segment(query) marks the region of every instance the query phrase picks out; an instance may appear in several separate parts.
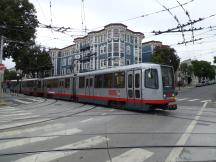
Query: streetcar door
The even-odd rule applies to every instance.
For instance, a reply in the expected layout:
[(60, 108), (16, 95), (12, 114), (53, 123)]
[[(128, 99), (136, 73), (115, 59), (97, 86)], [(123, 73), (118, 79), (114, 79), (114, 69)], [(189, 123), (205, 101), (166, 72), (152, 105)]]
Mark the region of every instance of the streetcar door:
[(71, 78), (72, 80), (72, 98), (75, 102), (76, 100), (76, 77)]
[(94, 95), (94, 76), (90, 76), (89, 79), (89, 95), (92, 96)]
[(141, 81), (142, 79), (141, 70), (134, 70), (132, 71), (128, 71), (127, 74), (127, 95), (128, 99), (141, 99)]
[(88, 96), (93, 96), (94, 87), (93, 83), (95, 82), (93, 82), (94, 76), (86, 76), (85, 81), (85, 94)]
[(85, 95), (88, 96), (89, 96), (90, 92), (89, 91), (89, 76), (86, 76), (85, 79)]
[(141, 88), (142, 83), (141, 85), (142, 75), (141, 70), (135, 70), (134, 73), (134, 98), (137, 99), (141, 99), (141, 90), (142, 86)]
[(127, 95), (128, 99), (133, 99), (134, 97), (133, 82), (134, 82), (133, 77), (133, 71), (128, 71), (127, 74)]

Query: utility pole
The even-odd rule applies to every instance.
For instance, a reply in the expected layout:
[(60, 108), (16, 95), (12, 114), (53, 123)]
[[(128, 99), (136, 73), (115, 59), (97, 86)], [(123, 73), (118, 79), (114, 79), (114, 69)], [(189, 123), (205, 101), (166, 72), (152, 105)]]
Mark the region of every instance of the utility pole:
[[(2, 101), (2, 97), (3, 95), (2, 92), (3, 94), (2, 89), (2, 84), (4, 73), (4, 69), (3, 72), (0, 72), (0, 104)], [(2, 64), (3, 50), (3, 36), (1, 36), (0, 50), (0, 64)]]

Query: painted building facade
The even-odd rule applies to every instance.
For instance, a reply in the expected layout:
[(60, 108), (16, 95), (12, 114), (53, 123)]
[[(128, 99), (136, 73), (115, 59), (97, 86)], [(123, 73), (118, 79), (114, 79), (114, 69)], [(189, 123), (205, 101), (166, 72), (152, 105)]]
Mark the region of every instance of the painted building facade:
[(143, 43), (142, 44), (142, 62), (150, 62), (151, 57), (154, 52), (154, 49), (158, 46), (163, 46), (162, 43), (163, 42), (157, 41), (151, 41)]
[(73, 73), (84, 72), (102, 69), (115, 67), (120, 66), (141, 63), (142, 61), (142, 41), (144, 37), (144, 34), (139, 32), (135, 32), (131, 30), (127, 29), (126, 25), (118, 23), (114, 23), (107, 25), (101, 30), (88, 33), (85, 37), (81, 37), (74, 39), (74, 44), (69, 46), (62, 49), (50, 49), (50, 55), (52, 60), (53, 66), (53, 75), (64, 75)]

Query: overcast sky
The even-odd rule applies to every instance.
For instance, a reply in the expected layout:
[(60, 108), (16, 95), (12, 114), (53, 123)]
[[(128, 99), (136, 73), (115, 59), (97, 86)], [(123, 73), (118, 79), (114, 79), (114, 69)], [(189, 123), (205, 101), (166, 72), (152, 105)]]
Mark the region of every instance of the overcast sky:
[[(64, 34), (52, 31), (50, 29), (38, 28), (37, 33), (37, 43), (48, 48), (52, 48), (54, 47), (61, 48), (73, 44), (73, 39), (80, 35), (83, 35), (82, 28), (82, 18), (85, 12), (86, 26), (89, 31), (101, 29), (104, 26), (110, 23), (118, 23), (116, 22), (124, 23), (131, 30), (144, 33), (145, 37), (142, 42), (153, 40), (160, 41), (164, 44), (172, 46), (177, 52), (182, 61), (189, 58), (194, 59), (212, 61), (214, 56), (216, 56), (216, 16), (208, 18), (211, 15), (216, 14), (216, 0), (194, 0), (186, 5), (182, 6), (187, 10), (192, 20), (197, 20), (200, 18), (207, 18), (199, 23), (194, 24), (194, 28), (204, 28), (203, 30), (194, 32), (195, 39), (203, 38), (205, 39), (184, 45), (177, 45), (178, 43), (183, 41), (182, 33), (173, 33), (163, 34), (156, 36), (150, 32), (155, 31), (163, 31), (177, 26), (178, 24), (174, 18), (175, 15), (180, 23), (184, 24), (189, 22), (189, 19), (186, 15), (184, 10), (180, 7), (170, 10), (171, 14), (167, 11), (154, 14), (142, 17), (140, 16), (159, 11), (165, 9), (161, 6), (163, 5), (168, 8), (179, 5), (176, 0), (100, 0), (84, 0), (84, 12), (82, 12), (82, 0), (34, 0), (30, 0), (34, 5), (37, 11), (38, 19), (40, 23), (50, 25), (52, 19), (52, 25), (58, 27), (69, 27), (75, 29), (71, 32)], [(186, 41), (190, 41), (192, 36), (192, 32), (184, 32)], [(8, 60), (4, 62), (8, 68), (15, 65)], [(177, 0), (181, 3), (189, 2), (191, 0)], [(192, 27), (190, 26), (183, 28), (188, 30)], [(213, 26), (212, 30), (208, 27)], [(131, 18), (137, 18), (135, 19), (127, 20)], [(50, 1), (51, 1), (51, 9), (50, 6)]]

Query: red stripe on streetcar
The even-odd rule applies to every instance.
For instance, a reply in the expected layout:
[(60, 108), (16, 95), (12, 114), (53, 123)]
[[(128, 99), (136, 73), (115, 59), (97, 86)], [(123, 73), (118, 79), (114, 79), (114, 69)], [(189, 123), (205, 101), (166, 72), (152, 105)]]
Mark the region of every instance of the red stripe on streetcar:
[[(109, 100), (116, 101), (121, 101), (133, 103), (134, 102), (138, 103), (151, 104), (167, 104), (171, 102), (175, 102), (177, 101), (173, 98), (169, 99), (158, 100), (154, 100), (138, 99), (134, 99), (122, 98), (118, 98), (103, 96), (93, 96), (77, 94), (76, 96), (79, 98), (91, 99), (100, 100), (107, 100), (105, 101)], [(68, 93), (54, 93), (56, 92), (50, 93), (48, 91), (48, 94), (54, 96), (68, 97), (72, 97), (75, 95)], [(22, 92), (26, 92), (30, 93), (34, 91), (29, 91), (25, 90)]]
[[(91, 99), (100, 100), (106, 100), (119, 101), (132, 102), (130, 103), (136, 102), (136, 103), (153, 104), (166, 104), (171, 102), (175, 102), (177, 101), (173, 98), (169, 99), (157, 100), (152, 100), (138, 99), (134, 99), (122, 98), (118, 98), (103, 96), (93, 96), (85, 95), (77, 94), (76, 96), (79, 98)], [(54, 96), (71, 97), (75, 95), (72, 94), (66, 93), (52, 93), (53, 97)]]

